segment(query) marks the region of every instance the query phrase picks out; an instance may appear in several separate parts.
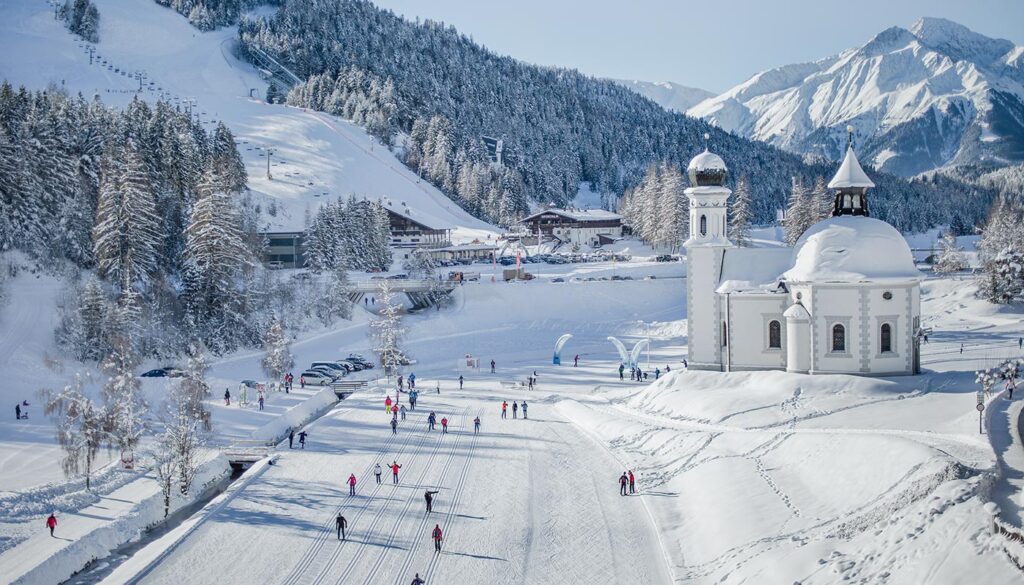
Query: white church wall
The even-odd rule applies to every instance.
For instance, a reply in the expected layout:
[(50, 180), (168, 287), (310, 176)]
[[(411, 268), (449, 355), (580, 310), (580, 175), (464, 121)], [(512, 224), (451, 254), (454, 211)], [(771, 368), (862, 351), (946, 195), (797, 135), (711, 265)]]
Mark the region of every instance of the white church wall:
[[(860, 368), (860, 348), (857, 342), (860, 336), (859, 295), (857, 289), (829, 287), (817, 285), (811, 287), (812, 345), (811, 373), (857, 372)], [(843, 348), (839, 349), (833, 345), (833, 330), (836, 325), (841, 325), (845, 331)]]
[[(728, 355), (723, 357), (723, 361), (729, 364), (729, 369), (733, 371), (775, 369), (785, 369), (787, 360), (786, 349), (787, 338), (786, 321), (782, 314), (790, 302), (785, 294), (750, 294), (734, 293), (729, 295), (720, 295), (725, 313), (724, 303), (728, 302), (728, 311), (730, 318), (730, 326), (729, 337), (731, 345), (727, 346)], [(769, 348), (769, 323), (774, 320), (779, 322), (781, 344), (779, 348)]]
[(721, 263), (722, 248), (714, 247), (697, 247), (688, 249), (687, 258), (687, 304), (689, 368), (721, 370), (721, 328), (718, 295), (714, 292), (717, 285), (719, 267)]

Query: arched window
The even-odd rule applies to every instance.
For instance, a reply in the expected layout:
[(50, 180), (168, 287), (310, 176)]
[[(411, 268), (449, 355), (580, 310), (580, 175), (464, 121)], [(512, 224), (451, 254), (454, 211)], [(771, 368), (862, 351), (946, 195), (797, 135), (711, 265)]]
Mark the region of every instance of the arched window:
[(845, 333), (845, 327), (841, 324), (835, 324), (832, 329), (832, 352), (846, 352)]
[(781, 349), (781, 326), (780, 322), (776, 320), (771, 320), (768, 325), (768, 347), (771, 349)]
[(699, 225), (699, 232), (701, 236), (707, 236), (707, 219), (705, 215), (701, 215)]
[(880, 351), (883, 353), (892, 351), (892, 329), (890, 323), (883, 323), (880, 328)]

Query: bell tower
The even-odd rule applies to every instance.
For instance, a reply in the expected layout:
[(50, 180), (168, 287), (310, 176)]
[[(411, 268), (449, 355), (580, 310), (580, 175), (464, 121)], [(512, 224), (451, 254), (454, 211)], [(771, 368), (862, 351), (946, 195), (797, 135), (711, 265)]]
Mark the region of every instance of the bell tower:
[(723, 350), (729, 342), (728, 329), (721, 317), (720, 297), (716, 292), (725, 250), (734, 246), (727, 236), (727, 201), (732, 191), (724, 186), (728, 171), (722, 158), (706, 149), (689, 162), (688, 171), (691, 186), (684, 191), (689, 201), (690, 234), (684, 245), (687, 257), (687, 303), (689, 367), (693, 369), (723, 370)]
[(847, 126), (848, 145), (844, 159), (838, 171), (828, 185), (829, 189), (837, 189), (832, 216), (869, 216), (867, 190), (874, 187), (874, 183), (869, 179), (861, 167), (854, 151), (853, 136), (853, 126)]

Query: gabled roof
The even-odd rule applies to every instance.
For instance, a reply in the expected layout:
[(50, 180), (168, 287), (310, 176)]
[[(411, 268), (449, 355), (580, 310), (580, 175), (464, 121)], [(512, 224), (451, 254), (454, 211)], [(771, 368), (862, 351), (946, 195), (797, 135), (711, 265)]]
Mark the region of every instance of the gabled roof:
[(856, 156), (851, 144), (847, 150), (843, 162), (835, 175), (827, 186), (832, 189), (855, 188), (874, 188), (874, 184), (863, 170)]
[(434, 222), (434, 218), (426, 218), (418, 215), (414, 215), (415, 211), (411, 208), (406, 206), (399, 206), (387, 199), (381, 199), (376, 201), (391, 214), (401, 217), (425, 230), (441, 231), (453, 229), (449, 226), (445, 225), (428, 225), (426, 221)]
[(730, 248), (725, 250), (722, 262), (722, 270), (716, 292), (721, 293), (755, 292), (760, 293), (771, 293), (778, 292), (778, 286), (782, 274), (792, 267), (792, 248), (782, 247), (780, 248)]
[(553, 213), (574, 221), (584, 222), (591, 221), (607, 221), (611, 220), (622, 219), (621, 215), (609, 211), (597, 209), (580, 210), (574, 209), (569, 210), (565, 209), (550, 208), (541, 210), (521, 220), (522, 224), (541, 215), (548, 213)]

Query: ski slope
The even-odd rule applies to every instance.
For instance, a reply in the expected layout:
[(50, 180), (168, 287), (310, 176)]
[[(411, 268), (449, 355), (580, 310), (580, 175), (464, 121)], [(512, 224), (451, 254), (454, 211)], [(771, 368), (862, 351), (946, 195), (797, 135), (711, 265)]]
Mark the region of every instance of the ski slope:
[[(188, 103), (210, 131), (218, 121), (224, 121), (235, 135), (250, 177), (249, 184), (264, 212), (263, 220), (268, 231), (303, 230), (307, 213), (313, 213), (323, 201), (352, 194), (372, 199), (387, 198), (397, 209), (405, 209), (412, 218), (438, 228), (451, 228), (454, 242), (494, 238), (498, 229), (469, 215), (435, 188), (421, 181), (392, 154), (355, 125), (329, 115), (263, 102), (266, 86), (254, 68), (234, 56), (236, 29), (231, 27), (208, 33), (198, 31), (176, 12), (152, 2), (133, 0), (96, 0), (101, 15), (100, 40), (96, 47), (99, 58), (91, 66), (87, 45), (66, 31), (53, 17), (52, 7), (42, 0), (11, 0), (0, 5), (0, 78), (35, 89), (52, 86), (99, 97), (108, 105), (123, 105), (138, 95), (146, 100), (166, 99), (184, 108)], [(142, 71), (145, 90), (138, 92), (140, 82), (130, 75)], [(266, 150), (271, 149), (271, 179), (267, 178)], [(265, 213), (276, 205), (275, 215)]]

